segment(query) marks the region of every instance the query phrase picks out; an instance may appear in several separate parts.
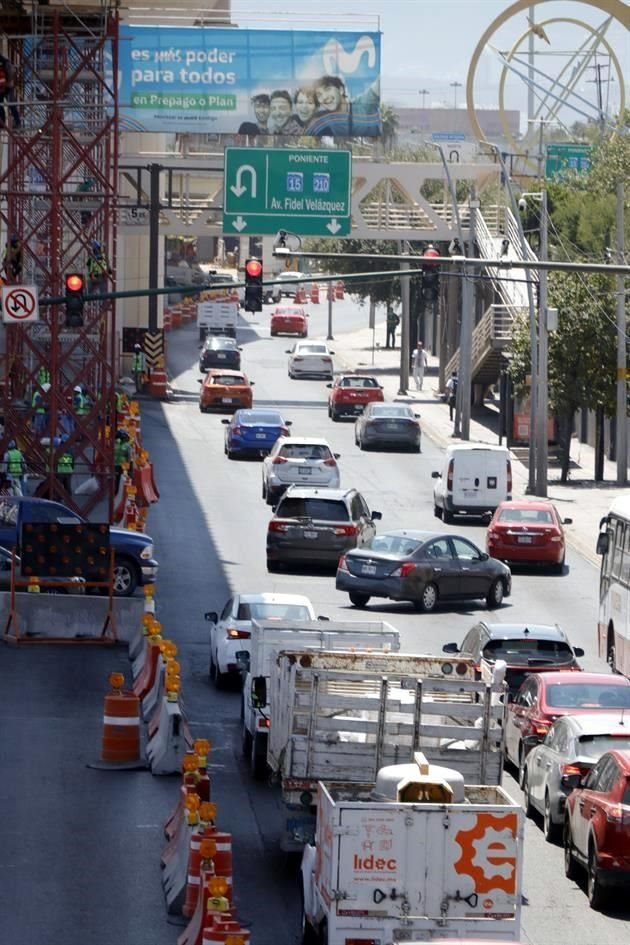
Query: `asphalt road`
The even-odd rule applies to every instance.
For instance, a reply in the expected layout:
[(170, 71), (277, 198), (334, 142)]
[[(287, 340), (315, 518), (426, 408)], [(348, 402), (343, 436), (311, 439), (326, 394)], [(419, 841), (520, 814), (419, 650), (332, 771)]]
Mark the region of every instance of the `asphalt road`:
[[(483, 602), (445, 608), (430, 616), (418, 614), (407, 605), (372, 603), (364, 613), (351, 608), (330, 574), (266, 574), (264, 547), (269, 511), (260, 497), (261, 471), (258, 461), (228, 461), (224, 455), (221, 417), (198, 412), (197, 330), (192, 325), (170, 335), (169, 358), (176, 398), (171, 404), (143, 404), (142, 437), (156, 467), (161, 502), (151, 511), (150, 526), (161, 568), (157, 596), (158, 614), (166, 635), (177, 643), (182, 664), (184, 701), (193, 732), (212, 741), (212, 790), (221, 827), (233, 832), (235, 888), (239, 918), (252, 926), (254, 945), (298, 945), (299, 899), (295, 867), (277, 849), (281, 812), (276, 790), (251, 781), (240, 755), (239, 693), (215, 691), (208, 681), (208, 633), (203, 612), (221, 608), (231, 591), (298, 591), (311, 597), (317, 612), (338, 619), (386, 619), (400, 629), (404, 652), (438, 652), (445, 641), (460, 640), (474, 621), (487, 613)], [(146, 773), (104, 774), (84, 767), (99, 751), (102, 697), (108, 672), (127, 666), (124, 650), (25, 647), (17, 651), (4, 647), (0, 659), (5, 725), (2, 751), (5, 816), (0, 858), (5, 879), (0, 888), (3, 941), (45, 945), (111, 945), (165, 945), (176, 942), (178, 930), (167, 922), (158, 876), (162, 825), (177, 796), (178, 778), (157, 779)], [(326, 436), (340, 457), (342, 484), (359, 487), (371, 507), (383, 512), (382, 530), (404, 526), (435, 528), (430, 487), (439, 451), (426, 439), (422, 454), (362, 453), (354, 446), (352, 422), (334, 424), (327, 418), (325, 382), (289, 380), (285, 369), (289, 339), (268, 337), (268, 308), (242, 331), (244, 369), (255, 382), (255, 405), (280, 405), (298, 433)], [(526, 836), (522, 942), (537, 945), (626, 945), (630, 936), (630, 913), (601, 915), (590, 910), (583, 890), (564, 879), (561, 849), (545, 843), (538, 825), (528, 822)], [(604, 669), (595, 655), (597, 573), (591, 564), (568, 552), (568, 571), (563, 577), (532, 573), (515, 573), (512, 596), (491, 618), (495, 621), (559, 622), (586, 651), (585, 669)], [(311, 337), (326, 329), (323, 310), (311, 321)], [(483, 545), (483, 527), (467, 526), (460, 530)], [(515, 782), (508, 774), (504, 786), (520, 799)]]

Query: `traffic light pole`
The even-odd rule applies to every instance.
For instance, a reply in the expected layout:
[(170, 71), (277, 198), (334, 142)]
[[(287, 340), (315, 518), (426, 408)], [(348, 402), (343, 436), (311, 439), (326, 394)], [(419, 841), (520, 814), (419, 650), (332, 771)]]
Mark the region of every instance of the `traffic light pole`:
[(410, 268), (410, 263), (403, 261), (401, 265), (401, 329), (400, 334), (401, 344), (400, 367), (400, 381), (398, 394), (403, 396), (407, 394), (409, 385), (410, 351), (410, 276), (405, 274)]
[[(536, 469), (536, 496), (547, 497), (548, 475), (548, 436), (547, 432), (548, 414), (548, 334), (547, 313), (548, 309), (547, 272), (541, 271), (539, 281), (538, 336), (538, 379), (537, 402), (536, 449), (537, 464)], [(541, 193), (540, 208), (540, 256), (545, 261), (548, 255), (548, 227), (547, 192), (543, 189)]]

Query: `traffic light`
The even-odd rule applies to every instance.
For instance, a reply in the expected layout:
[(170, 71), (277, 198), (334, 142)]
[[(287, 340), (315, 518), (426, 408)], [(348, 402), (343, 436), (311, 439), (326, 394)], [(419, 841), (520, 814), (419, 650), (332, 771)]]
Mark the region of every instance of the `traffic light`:
[(261, 261), (256, 258), (248, 258), (245, 264), (245, 311), (258, 312), (262, 311), (263, 295), (263, 287), (262, 283), (263, 271), (263, 267)]
[(439, 297), (439, 282), (440, 276), (439, 265), (433, 261), (440, 254), (431, 243), (423, 253), (422, 274), (422, 291), (423, 297), (426, 301), (435, 302)]
[(77, 273), (70, 273), (65, 276), (65, 328), (75, 328), (82, 327), (84, 323), (83, 319), (84, 297), (84, 279), (82, 275)]

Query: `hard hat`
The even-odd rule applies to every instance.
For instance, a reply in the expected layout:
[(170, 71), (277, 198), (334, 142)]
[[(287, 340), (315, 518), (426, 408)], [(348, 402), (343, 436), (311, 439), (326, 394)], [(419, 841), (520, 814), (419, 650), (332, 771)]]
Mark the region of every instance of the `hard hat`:
[(11, 449), (15, 449), (16, 447), (16, 441), (13, 439), (9, 441), (8, 448)]
[(137, 342), (134, 346), (134, 349), (139, 350), (141, 350), (141, 345), (138, 343)]
[(127, 431), (123, 429), (119, 429), (116, 434), (116, 438), (122, 441), (128, 441), (129, 439), (129, 435)]
[(101, 243), (95, 240), (91, 242), (91, 247), (93, 251), (99, 251), (101, 248)]
[(47, 383), (42, 384), (42, 389), (45, 393), (46, 392), (50, 391), (51, 387), (51, 384), (46, 382)]
[(76, 392), (82, 392), (82, 387), (79, 385), (77, 385), (72, 389)]

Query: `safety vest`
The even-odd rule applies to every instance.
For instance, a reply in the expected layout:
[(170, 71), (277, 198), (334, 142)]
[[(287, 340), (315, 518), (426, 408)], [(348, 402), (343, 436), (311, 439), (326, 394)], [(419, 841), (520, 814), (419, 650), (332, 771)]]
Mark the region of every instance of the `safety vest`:
[(118, 391), (115, 396), (116, 402), (116, 409), (117, 413), (122, 413), (124, 409), (124, 395)]
[(129, 444), (116, 439), (114, 447), (114, 466), (122, 466), (123, 463), (130, 463), (130, 451)]
[(78, 415), (86, 415), (89, 411), (89, 405), (87, 399), (83, 393), (75, 392), (74, 403), (75, 410)]
[(37, 372), (36, 378), (39, 384), (42, 385), (45, 383), (50, 383), (50, 372), (45, 366), (41, 366)]
[(57, 473), (62, 474), (71, 474), (74, 470), (74, 458), (71, 453), (66, 452), (58, 459), (57, 466)]
[(88, 256), (87, 265), (88, 274), (91, 279), (101, 279), (106, 275), (108, 267), (106, 258), (102, 255), (97, 257), (93, 256)]
[(23, 466), (24, 462), (22, 452), (17, 448), (13, 448), (8, 451), (7, 456), (7, 470), (10, 475), (22, 475), (24, 470)]
[(46, 409), (40, 392), (36, 390), (33, 394), (32, 401), (32, 406), (36, 413), (40, 414), (44, 414), (46, 411)]
[(132, 373), (139, 373), (145, 371), (145, 356), (143, 352), (134, 353), (133, 362)]

